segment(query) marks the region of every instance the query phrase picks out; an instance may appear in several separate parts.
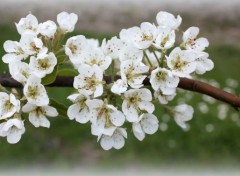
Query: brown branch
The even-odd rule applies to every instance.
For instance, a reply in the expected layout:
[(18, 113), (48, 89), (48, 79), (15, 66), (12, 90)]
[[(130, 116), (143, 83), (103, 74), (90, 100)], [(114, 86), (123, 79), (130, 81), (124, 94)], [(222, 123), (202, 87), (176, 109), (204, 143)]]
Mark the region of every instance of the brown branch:
[[(216, 99), (229, 104), (235, 108), (240, 108), (240, 97), (237, 96), (210, 85), (203, 82), (186, 78), (180, 78), (180, 81), (178, 86), (179, 88), (191, 91), (196, 92), (210, 96)], [(73, 77), (59, 76), (58, 76), (55, 81), (51, 84), (50, 84), (46, 86), (53, 87), (72, 87), (74, 78)], [(22, 88), (22, 85), (14, 80), (15, 79), (12, 79), (10, 74), (2, 74), (0, 77), (0, 83), (3, 87), (18, 88)], [(109, 76), (105, 76), (104, 79), (105, 80), (107, 84), (111, 83), (111, 79)], [(150, 85), (149, 80), (150, 79), (145, 79), (144, 81), (144, 85)], [(116, 80), (120, 77), (116, 76), (115, 79)]]

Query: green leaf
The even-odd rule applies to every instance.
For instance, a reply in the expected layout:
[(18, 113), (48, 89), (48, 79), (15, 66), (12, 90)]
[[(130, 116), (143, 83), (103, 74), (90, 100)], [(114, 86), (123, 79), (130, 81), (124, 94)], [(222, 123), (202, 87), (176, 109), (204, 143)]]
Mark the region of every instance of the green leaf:
[(75, 70), (71, 68), (66, 68), (64, 69), (58, 70), (57, 75), (60, 76), (77, 76), (78, 74), (79, 73)]
[(55, 67), (52, 73), (48, 75), (42, 79), (42, 84), (44, 85), (48, 85), (54, 82), (56, 78), (57, 74), (58, 66), (55, 66)]
[(50, 99), (50, 105), (56, 108), (60, 116), (65, 117), (67, 117), (67, 110), (68, 108), (64, 105), (60, 103), (53, 99)]
[(59, 55), (61, 56), (57, 56), (57, 58), (58, 64), (64, 62), (66, 60), (67, 56), (65, 55)]

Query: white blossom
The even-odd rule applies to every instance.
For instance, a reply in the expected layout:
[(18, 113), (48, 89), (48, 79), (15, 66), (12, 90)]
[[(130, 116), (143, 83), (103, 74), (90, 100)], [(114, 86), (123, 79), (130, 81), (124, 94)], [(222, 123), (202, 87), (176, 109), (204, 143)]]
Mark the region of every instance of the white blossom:
[(157, 117), (155, 115), (148, 113), (144, 114), (143, 114), (140, 116), (138, 121), (133, 123), (132, 126), (133, 132), (136, 138), (141, 141), (145, 138), (145, 134), (153, 134), (157, 131), (159, 127), (159, 123)]
[(86, 103), (89, 108), (90, 108), (90, 112), (92, 120), (92, 127), (91, 125), (92, 134), (98, 136), (102, 134), (103, 134), (104, 131), (111, 129), (115, 126), (120, 127), (118, 126), (122, 126), (125, 121), (125, 117), (121, 111), (117, 110), (117, 108), (110, 104), (101, 100), (95, 99), (91, 100), (87, 100)]
[(9, 65), (9, 71), (13, 79), (14, 79), (19, 82), (23, 84), (27, 84), (26, 83), (29, 77), (32, 73), (32, 71), (29, 67), (29, 64), (28, 64), (24, 62), (18, 61), (14, 61), (16, 62), (11, 62)]
[(123, 138), (127, 138), (127, 133), (125, 129), (123, 128), (115, 127), (112, 135), (103, 134), (103, 135), (99, 137), (100, 139), (100, 144), (104, 150), (110, 150), (111, 148), (120, 149), (125, 145), (125, 139)]
[(126, 118), (129, 122), (138, 122), (139, 118), (141, 112), (144, 112), (153, 113), (153, 112), (155, 108), (153, 103), (151, 103), (152, 99), (152, 96), (151, 91), (145, 88), (141, 88), (143, 89), (131, 89), (125, 92), (124, 93), (124, 98), (122, 106), (122, 110)]
[(80, 64), (83, 65), (87, 65), (91, 66), (96, 65), (104, 71), (108, 68), (112, 61), (111, 57), (107, 56), (105, 56), (102, 50), (98, 48), (92, 48), (88, 50), (85, 50), (80, 57)]
[(139, 62), (137, 62), (132, 60), (128, 60), (123, 62), (122, 62), (120, 67), (121, 77), (122, 80), (133, 88), (139, 88), (143, 86), (143, 80), (148, 76), (142, 74), (145, 73), (149, 70), (149, 67)]
[(154, 97), (158, 99), (160, 104), (166, 104), (170, 101), (173, 100), (176, 95), (176, 93), (175, 93), (168, 95), (163, 94), (163, 93), (159, 88), (158, 90), (154, 92)]
[(3, 46), (5, 51), (8, 53), (4, 55), (2, 59), (4, 63), (9, 63), (17, 61), (20, 61), (28, 57), (28, 56), (24, 50), (22, 48), (19, 42), (15, 41), (12, 41), (9, 40), (5, 41)]
[(28, 103), (22, 107), (22, 111), (26, 113), (29, 113), (29, 121), (36, 127), (40, 127), (40, 126), (48, 128), (50, 127), (50, 123), (46, 116), (53, 117), (59, 116), (57, 110), (53, 107), (47, 105), (45, 106), (38, 106)]
[[(156, 68), (154, 67), (159, 67), (159, 65), (158, 61), (161, 61), (161, 52), (157, 51), (153, 51), (156, 53), (154, 54), (155, 53), (148, 51), (150, 50), (146, 50), (146, 54), (148, 57), (148, 58), (150, 61), (152, 65), (152, 67)], [(150, 63), (149, 65), (148, 61), (146, 57), (144, 57), (144, 63), (146, 63), (150, 68)]]
[(192, 107), (193, 106), (190, 106), (186, 104), (181, 104), (183, 105), (179, 105), (175, 107), (171, 110), (173, 111), (172, 114), (176, 122), (179, 126), (183, 128), (187, 128), (186, 123), (184, 122), (191, 120), (193, 116), (194, 111)]
[(38, 77), (34, 75), (31, 75), (28, 80), (23, 90), (24, 94), (27, 99), (29, 103), (39, 106), (45, 106), (49, 103), (49, 99), (45, 88), (41, 83), (41, 79)]
[(29, 54), (27, 55), (32, 55), (40, 53), (44, 52), (42, 50), (44, 50), (45, 51), (47, 48), (43, 46), (43, 44), (42, 40), (38, 38), (32, 34), (26, 34), (22, 35), (20, 40), (20, 44), (25, 53)]
[(43, 23), (40, 23), (39, 26), (39, 33), (44, 36), (49, 38), (53, 38), (57, 30), (57, 25), (55, 24), (56, 23), (50, 20), (47, 21)]
[(57, 59), (53, 52), (50, 53), (45, 56), (47, 57), (41, 58), (37, 58), (34, 56), (33, 55), (30, 59), (29, 67), (35, 75), (36, 75), (40, 78), (42, 78), (46, 76), (48, 74), (52, 73), (57, 63)]
[(182, 20), (182, 18), (178, 15), (176, 19), (173, 14), (168, 13), (168, 12), (161, 11), (157, 14), (156, 19), (159, 26), (164, 28), (168, 28), (172, 30), (174, 30), (178, 28), (181, 24)]
[(170, 69), (171, 69), (172, 73), (173, 73), (180, 77), (188, 77), (189, 75), (190, 74), (195, 71), (196, 67), (196, 61), (195, 63), (196, 57), (195, 53), (187, 50), (182, 50), (178, 47), (173, 50), (172, 51), (167, 58), (167, 64)]
[(166, 50), (170, 48), (174, 45), (175, 41), (175, 31), (168, 28), (158, 27), (158, 31), (156, 39), (154, 44), (153, 45), (157, 48), (162, 50)]
[(32, 14), (28, 14), (25, 18), (21, 18), (19, 22), (20, 23), (16, 23), (17, 30), (20, 35), (23, 35), (25, 33), (31, 33), (35, 35), (35, 36), (39, 33), (38, 28), (38, 22), (37, 18), (33, 15)]
[(12, 116), (17, 112), (19, 112), (20, 108), (20, 101), (17, 99), (16, 98), (13, 94), (8, 95), (8, 94), (4, 92), (0, 92), (0, 120), (3, 119), (4, 119), (8, 118)]
[(162, 93), (166, 95), (170, 95), (174, 93), (176, 91), (176, 87), (177, 87), (179, 82), (179, 78), (171, 73), (172, 72), (164, 68), (157, 68), (151, 72), (150, 82), (152, 87), (155, 91), (159, 89), (160, 89)]
[(78, 16), (74, 13), (70, 13), (70, 14), (66, 12), (62, 12), (58, 14), (57, 17), (57, 21), (61, 30), (65, 33), (71, 32), (73, 31), (78, 20)]
[(204, 52), (197, 52), (197, 56), (195, 61), (197, 65), (196, 66), (196, 70), (195, 70), (197, 74), (203, 74), (207, 71), (209, 71), (213, 69), (214, 68), (214, 64), (212, 60), (209, 59), (209, 54)]
[(197, 38), (197, 36), (199, 33), (199, 28), (197, 27), (191, 27), (189, 28), (185, 31), (183, 35), (183, 39), (184, 45), (186, 49), (190, 49), (198, 51), (202, 51), (207, 47), (209, 46), (209, 42), (208, 41), (206, 38)]
[(141, 62), (143, 58), (143, 51), (135, 47), (133, 44), (129, 43), (125, 43), (121, 50), (120, 49), (119, 59), (121, 62), (129, 60), (136, 62)]
[(114, 93), (119, 95), (124, 92), (127, 91), (127, 87), (128, 87), (127, 83), (122, 80), (123, 79), (117, 79), (119, 80), (115, 81), (111, 88), (111, 91)]
[(105, 55), (107, 55), (114, 59), (119, 58), (122, 47), (123, 49), (124, 43), (124, 42), (118, 38), (116, 37), (112, 37), (111, 39), (106, 42), (106, 40), (103, 40), (103, 42), (101, 47)]
[(78, 69), (78, 70), (80, 74), (74, 78), (74, 85), (73, 83), (74, 88), (79, 90), (80, 94), (82, 91), (83, 93), (88, 95), (92, 95), (95, 97), (101, 96), (103, 93), (103, 80), (102, 82), (103, 77), (103, 73), (101, 69), (98, 66), (94, 65), (92, 67), (88, 66), (80, 66)]
[[(0, 136), (4, 137), (8, 137), (7, 138), (8, 143), (13, 144), (18, 143), (21, 138), (22, 135), (25, 131), (25, 129), (23, 121), (19, 118), (12, 118), (7, 121), (0, 124)], [(19, 115), (15, 115), (16, 117), (21, 116)]]
[(89, 98), (89, 96), (81, 94), (77, 93), (79, 94), (73, 94), (68, 97), (68, 99), (72, 101), (74, 103), (70, 106), (69, 107), (67, 111), (67, 114), (70, 120), (76, 119), (75, 120), (78, 122), (83, 124), (87, 123), (87, 122), (92, 120), (91, 117), (90, 110), (86, 103), (86, 102)]

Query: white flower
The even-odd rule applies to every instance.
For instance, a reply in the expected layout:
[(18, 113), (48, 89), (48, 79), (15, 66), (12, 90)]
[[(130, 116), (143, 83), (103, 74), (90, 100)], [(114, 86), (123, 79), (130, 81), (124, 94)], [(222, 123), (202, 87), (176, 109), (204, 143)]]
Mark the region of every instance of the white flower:
[(100, 144), (104, 150), (110, 150), (111, 148), (120, 149), (125, 145), (125, 139), (123, 138), (127, 138), (127, 133), (125, 129), (123, 128), (116, 128), (115, 126), (114, 131), (112, 135), (102, 135), (101, 137)]
[(187, 127), (185, 122), (191, 120), (193, 116), (194, 111), (192, 107), (192, 106), (187, 105), (185, 104), (181, 104), (183, 105), (179, 105), (175, 107), (174, 107), (172, 114), (176, 122), (180, 127), (185, 128)]
[(31, 33), (35, 35), (35, 36), (37, 35), (39, 31), (38, 30), (38, 21), (36, 17), (34, 15), (30, 14), (25, 17), (26, 18), (21, 18), (19, 22), (20, 23), (16, 23), (17, 30), (20, 35), (23, 35), (25, 33)]
[(102, 95), (103, 93), (103, 80), (102, 82), (103, 77), (103, 73), (101, 69), (98, 66), (94, 65), (92, 67), (88, 66), (80, 66), (78, 69), (78, 70), (80, 74), (74, 78), (74, 85), (73, 83), (74, 88), (79, 90), (80, 94), (82, 91), (84, 94), (91, 95), (93, 94), (94, 97), (97, 97)]
[(5, 51), (8, 53), (4, 55), (2, 59), (4, 63), (9, 63), (17, 61), (19, 61), (28, 57), (28, 56), (22, 48), (19, 42), (7, 40), (8, 41), (5, 41), (3, 46)]
[(120, 127), (118, 126), (122, 126), (125, 121), (125, 117), (121, 111), (117, 110), (117, 108), (112, 105), (97, 99), (92, 99), (94, 100), (87, 100), (86, 103), (87, 105), (90, 109), (90, 113), (92, 117), (92, 127), (91, 125), (92, 134), (98, 136), (102, 134), (103, 134), (104, 131), (111, 129), (115, 126)]
[(44, 36), (49, 38), (53, 38), (55, 34), (57, 29), (57, 25), (55, 24), (56, 23), (50, 20), (47, 21), (43, 23), (40, 23), (39, 26), (39, 33)]
[(209, 56), (209, 54), (204, 52), (198, 52), (197, 55), (198, 55), (195, 61), (197, 65), (196, 66), (196, 70), (195, 70), (197, 74), (203, 74), (207, 71), (209, 71), (213, 69), (214, 68), (214, 64), (213, 61), (208, 58)]
[(170, 95), (174, 93), (176, 91), (176, 87), (177, 87), (179, 82), (179, 78), (171, 73), (172, 72), (164, 68), (157, 68), (151, 72), (150, 82), (152, 87), (155, 91), (159, 89), (160, 89), (162, 93), (166, 95)]
[[(25, 129), (23, 121), (19, 118), (12, 118), (14, 119), (9, 119), (9, 120), (0, 124), (0, 136), (4, 137), (8, 137), (7, 138), (8, 143), (13, 144), (18, 143), (21, 138), (22, 135), (25, 131)], [(17, 116), (21, 116), (19, 115), (14, 115)]]
[(65, 33), (70, 32), (72, 32), (73, 31), (78, 20), (78, 16), (74, 13), (70, 13), (70, 14), (66, 12), (62, 12), (58, 14), (57, 17), (57, 21), (61, 30)]
[(45, 58), (37, 58), (33, 56), (30, 59), (29, 67), (35, 75), (36, 75), (40, 78), (42, 78), (46, 76), (48, 74), (52, 73), (57, 63), (57, 59), (54, 54), (54, 53), (50, 52)]
[(159, 124), (158, 120), (156, 116), (152, 114), (146, 113), (141, 115), (138, 121), (132, 124), (133, 132), (136, 138), (141, 141), (145, 138), (145, 133), (148, 134), (153, 134), (158, 131)]
[(154, 97), (158, 99), (160, 104), (166, 104), (170, 101), (173, 100), (176, 95), (176, 93), (174, 93), (170, 95), (165, 95), (160, 91), (162, 90), (158, 90), (154, 92)]
[(184, 47), (185, 45), (186, 49), (190, 49), (198, 51), (202, 51), (207, 47), (209, 46), (209, 43), (207, 39), (205, 38), (198, 38), (197, 40), (197, 36), (199, 33), (199, 28), (197, 27), (191, 27), (189, 28), (184, 32), (183, 37)]
[(29, 77), (32, 73), (30, 72), (32, 72), (27, 63), (19, 61), (14, 61), (16, 62), (11, 62), (9, 65), (9, 71), (13, 79), (14, 79), (19, 82), (23, 84), (27, 84), (26, 83)]
[(59, 116), (57, 111), (54, 107), (48, 106), (39, 106), (41, 107), (28, 103), (22, 107), (22, 111), (25, 113), (29, 113), (29, 121), (36, 127), (40, 127), (40, 126), (48, 128), (50, 127), (50, 123), (46, 116), (53, 117)]
[[(156, 57), (153, 52), (151, 52), (148, 50), (146, 50), (146, 54), (148, 57), (152, 65), (152, 67), (159, 67), (159, 64), (157, 60), (159, 60), (160, 62), (161, 56), (161, 52), (155, 51)], [(148, 62), (146, 57), (144, 57), (144, 63), (148, 64), (149, 67), (150, 65)]]
[(103, 51), (105, 54), (106, 55), (107, 55), (114, 59), (119, 58), (120, 52), (124, 44), (124, 42), (116, 37), (112, 37), (111, 39), (106, 42), (106, 40), (103, 40), (103, 42), (101, 47)]
[(158, 34), (156, 38), (155, 43), (153, 45), (157, 48), (162, 50), (166, 50), (170, 48), (174, 45), (175, 41), (175, 31), (168, 28), (159, 27), (158, 30)]
[(139, 118), (139, 114), (142, 112), (146, 112), (151, 113), (153, 112), (155, 108), (153, 104), (151, 103), (152, 99), (152, 96), (151, 91), (145, 88), (141, 88), (143, 89), (131, 89), (125, 92), (124, 93), (124, 100), (122, 106), (122, 110), (126, 118), (129, 122), (138, 122)]
[(129, 43), (125, 43), (121, 50), (120, 49), (119, 59), (121, 62), (129, 60), (131, 60), (135, 62), (141, 62), (143, 58), (143, 51), (135, 47), (133, 44)]
[(177, 29), (180, 25), (182, 21), (182, 18), (178, 15), (176, 19), (173, 14), (168, 13), (168, 12), (161, 11), (157, 14), (156, 18), (157, 22), (160, 27), (167, 28), (171, 28), (169, 29), (173, 30)]
[(49, 103), (49, 99), (46, 91), (44, 86), (41, 83), (41, 79), (38, 77), (34, 75), (31, 75), (28, 80), (26, 85), (25, 85), (23, 90), (24, 94), (27, 99), (29, 103), (39, 106), (45, 106)]
[(17, 112), (19, 112), (20, 108), (20, 101), (16, 99), (16, 97), (12, 94), (8, 95), (8, 94), (4, 92), (0, 92), (0, 120), (3, 119), (4, 119), (8, 118), (12, 116)]
[(88, 46), (87, 39), (82, 35), (77, 35), (79, 36), (75, 36), (68, 39), (65, 46), (65, 52), (68, 57), (69, 55), (70, 61), (74, 64), (78, 64), (78, 65), (80, 64), (80, 60), (79, 58), (84, 50), (86, 50), (87, 46)]
[(170, 69), (171, 69), (172, 73), (173, 73), (180, 77), (186, 77), (190, 74), (195, 71), (196, 67), (196, 61), (195, 63), (196, 57), (196, 56), (193, 52), (186, 50), (182, 50), (178, 47), (174, 49), (167, 58), (167, 64)]
[(111, 86), (111, 91), (116, 94), (120, 95), (122, 93), (126, 91), (128, 86), (127, 83), (126, 83), (121, 79), (119, 79), (115, 82), (114, 83), (112, 87)]
[(128, 60), (123, 62), (122, 62), (120, 67), (121, 76), (122, 80), (133, 88), (139, 88), (143, 86), (143, 80), (148, 76), (142, 74), (145, 73), (149, 70), (149, 67), (139, 62), (137, 62), (132, 60)]
[(23, 35), (22, 35), (20, 40), (20, 44), (25, 53), (27, 53), (29, 55), (33, 55), (39, 53), (43, 52), (40, 50), (46, 50), (46, 47), (43, 46), (43, 44), (42, 40), (38, 38), (32, 34), (25, 34)]
[(146, 22), (143, 22), (140, 27), (133, 27), (126, 30), (122, 30), (120, 33), (120, 38), (125, 41), (133, 43), (138, 49), (145, 49), (149, 48), (154, 40), (155, 40), (156, 36), (157, 29), (156, 26), (150, 23)]
[(104, 71), (108, 68), (112, 61), (111, 57), (107, 56), (105, 56), (102, 50), (98, 48), (92, 48), (88, 50), (85, 50), (82, 54), (80, 58), (80, 62), (81, 66), (83, 64), (91, 66), (96, 65)]
[(91, 115), (89, 111), (90, 111), (89, 107), (86, 104), (86, 102), (89, 98), (89, 96), (81, 94), (71, 94), (67, 99), (71, 100), (73, 103), (73, 105), (69, 106), (67, 113), (69, 119), (73, 120), (74, 119), (78, 122), (84, 124), (91, 120)]

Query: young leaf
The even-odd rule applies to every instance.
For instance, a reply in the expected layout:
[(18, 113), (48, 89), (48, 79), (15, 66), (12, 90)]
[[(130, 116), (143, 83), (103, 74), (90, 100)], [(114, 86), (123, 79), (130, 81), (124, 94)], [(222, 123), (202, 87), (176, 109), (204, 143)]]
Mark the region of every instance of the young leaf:
[(77, 76), (78, 74), (79, 73), (75, 70), (70, 68), (66, 68), (64, 69), (58, 70), (57, 75), (60, 76)]
[(58, 69), (58, 65), (57, 67), (56, 65), (53, 72), (42, 79), (42, 84), (44, 85), (48, 85), (54, 82), (56, 78)]
[(50, 105), (56, 108), (60, 116), (65, 117), (67, 117), (67, 110), (68, 108), (64, 105), (60, 103), (53, 99), (50, 99)]

